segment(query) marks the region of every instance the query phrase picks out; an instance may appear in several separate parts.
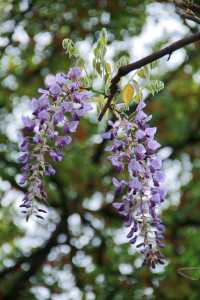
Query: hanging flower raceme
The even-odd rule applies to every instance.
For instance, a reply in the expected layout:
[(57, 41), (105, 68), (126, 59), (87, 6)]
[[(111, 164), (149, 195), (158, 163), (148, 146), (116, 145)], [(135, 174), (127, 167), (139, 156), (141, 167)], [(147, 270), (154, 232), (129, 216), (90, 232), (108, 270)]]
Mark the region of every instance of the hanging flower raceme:
[(86, 114), (92, 108), (88, 101), (89, 93), (81, 89), (80, 77), (81, 73), (80, 68), (74, 67), (66, 74), (61, 73), (51, 77), (47, 81), (48, 89), (38, 89), (41, 96), (37, 99), (33, 99), (31, 103), (32, 111), (32, 117), (30, 118), (27, 116), (22, 118), (24, 126), (24, 134), (20, 138), (20, 149), (21, 153), (19, 160), (22, 164), (22, 174), (19, 184), (27, 186), (27, 192), (20, 206), (24, 208), (23, 212), (26, 213), (27, 221), (30, 215), (34, 214), (39, 218), (44, 218), (41, 214), (47, 211), (37, 208), (36, 201), (42, 202), (46, 202), (47, 196), (44, 188), (43, 177), (54, 175), (56, 171), (51, 164), (51, 161), (61, 162), (63, 158), (63, 148), (67, 145), (71, 143), (72, 139), (71, 134), (77, 130), (80, 118)]
[(164, 175), (161, 169), (163, 164), (156, 154), (156, 152), (161, 145), (153, 138), (156, 132), (156, 127), (152, 128), (148, 126), (148, 121), (152, 118), (143, 111), (145, 104), (143, 100), (137, 106), (133, 122), (124, 117), (120, 117), (115, 123), (108, 121), (111, 129), (103, 135), (103, 138), (112, 140), (112, 144), (104, 149), (112, 154), (108, 159), (121, 175), (120, 179), (113, 177), (113, 184), (116, 189), (116, 197), (121, 196), (121, 201), (112, 203), (124, 220), (125, 226), (130, 228), (127, 236), (131, 244), (135, 244), (136, 246), (144, 256), (144, 264), (154, 268), (157, 263), (163, 264), (163, 256), (158, 249), (164, 246), (162, 242), (163, 238), (164, 226), (161, 221), (158, 214), (160, 205), (164, 200), (165, 192), (162, 186), (164, 179)]

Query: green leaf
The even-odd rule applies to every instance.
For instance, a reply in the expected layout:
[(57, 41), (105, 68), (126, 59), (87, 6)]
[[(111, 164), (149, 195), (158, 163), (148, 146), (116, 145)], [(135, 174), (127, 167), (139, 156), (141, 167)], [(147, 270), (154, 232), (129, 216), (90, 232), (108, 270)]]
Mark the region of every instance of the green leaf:
[(64, 39), (62, 43), (63, 48), (66, 50), (66, 53), (69, 57), (70, 59), (72, 56), (76, 57), (80, 56), (79, 55), (78, 49), (76, 48), (74, 42), (70, 39)]
[(143, 90), (139, 89), (135, 97), (133, 98), (134, 102), (139, 103), (141, 101), (143, 96), (142, 91)]
[(83, 58), (79, 57), (78, 58), (76, 61), (76, 66), (79, 66), (82, 70), (84, 68), (85, 64), (85, 62)]
[(144, 79), (149, 79), (150, 75), (150, 70), (149, 66), (144, 66), (144, 67), (138, 70), (137, 73), (138, 76)]
[(115, 64), (116, 69), (120, 68), (120, 67), (128, 64), (129, 62), (129, 57), (127, 55), (123, 55), (123, 56), (118, 59), (120, 60), (117, 60), (116, 65)]
[(110, 78), (111, 74), (111, 65), (109, 63), (105, 63), (105, 78), (107, 82)]
[(107, 32), (105, 28), (103, 28), (100, 33), (99, 41), (100, 45), (105, 46), (106, 46), (107, 42)]
[(158, 80), (153, 80), (145, 87), (152, 93), (150, 94), (154, 95), (163, 89), (164, 89), (164, 83), (162, 81)]

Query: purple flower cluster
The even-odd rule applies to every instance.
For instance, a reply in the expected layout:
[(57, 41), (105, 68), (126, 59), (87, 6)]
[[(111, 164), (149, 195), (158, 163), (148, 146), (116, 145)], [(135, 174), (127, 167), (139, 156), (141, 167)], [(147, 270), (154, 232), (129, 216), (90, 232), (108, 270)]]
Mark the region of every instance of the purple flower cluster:
[(130, 122), (127, 118), (121, 117), (114, 123), (109, 120), (110, 130), (103, 134), (103, 138), (112, 140), (112, 144), (107, 146), (105, 150), (113, 153), (108, 158), (112, 164), (121, 174), (121, 179), (113, 178), (113, 184), (116, 189), (116, 198), (121, 194), (121, 201), (112, 203), (124, 220), (125, 226), (130, 228), (127, 236), (131, 244), (136, 244), (136, 246), (144, 256), (144, 263), (154, 269), (157, 263), (163, 264), (163, 256), (158, 249), (164, 246), (162, 241), (164, 238), (164, 226), (159, 217), (159, 206), (164, 200), (165, 192), (162, 186), (164, 179), (164, 175), (161, 170), (162, 166), (161, 160), (157, 157), (156, 152), (161, 145), (153, 138), (156, 132), (156, 127), (149, 127), (148, 123), (151, 118), (143, 110), (146, 105), (142, 99), (138, 105), (134, 117), (134, 121)]
[(38, 209), (36, 205), (36, 201), (42, 202), (46, 202), (47, 195), (44, 188), (43, 177), (54, 175), (56, 171), (51, 164), (51, 160), (58, 162), (62, 161), (63, 157), (63, 148), (72, 142), (71, 134), (77, 130), (80, 118), (86, 114), (92, 108), (88, 101), (89, 93), (81, 89), (81, 72), (79, 68), (73, 67), (67, 74), (61, 73), (51, 77), (47, 83), (49, 88), (45, 89), (38, 89), (41, 96), (37, 99), (33, 99), (31, 103), (32, 111), (32, 118), (26, 116), (22, 118), (24, 126), (20, 142), (20, 149), (21, 153), (18, 161), (23, 164), (22, 169), (22, 174), (19, 184), (27, 186), (27, 192), (20, 206), (24, 208), (27, 218), (34, 213), (38, 218), (42, 218), (41, 213), (47, 212), (42, 209)]

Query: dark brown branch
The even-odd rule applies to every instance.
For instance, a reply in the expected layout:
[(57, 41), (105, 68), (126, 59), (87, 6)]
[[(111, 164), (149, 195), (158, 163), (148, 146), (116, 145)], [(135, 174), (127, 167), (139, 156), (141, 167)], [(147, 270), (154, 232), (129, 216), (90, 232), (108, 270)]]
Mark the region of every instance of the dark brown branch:
[[(198, 58), (198, 51), (192, 50), (191, 52), (190, 50), (187, 56), (187, 57), (182, 64), (178, 66), (178, 68), (172, 71), (166, 76), (166, 75), (162, 78), (160, 79), (163, 80), (165, 82), (165, 86), (169, 85), (178, 75), (189, 62), (193, 61)], [(104, 151), (105, 145), (106, 147), (107, 140), (103, 140), (103, 142), (97, 145), (94, 153), (91, 160), (92, 160), (93, 163), (98, 164), (100, 163), (102, 155)], [(145, 101), (148, 102), (152, 100), (152, 96), (150, 94), (146, 99), (145, 97)], [(128, 113), (130, 114), (134, 111), (134, 107), (131, 106)], [(105, 131), (109, 131), (109, 127), (108, 124)], [(163, 95), (162, 94), (164, 90), (163, 90), (158, 94), (161, 95)]]
[(178, 0), (156, 0), (156, 2), (163, 3), (163, 4), (168, 3), (174, 4), (177, 8), (180, 8), (186, 10), (191, 10), (192, 12), (196, 14), (200, 14), (200, 5), (198, 4), (193, 3), (193, 1), (188, 2), (190, 1)]
[(117, 91), (118, 87), (118, 84), (121, 78), (126, 75), (133, 71), (138, 69), (159, 59), (167, 55), (171, 55), (173, 52), (190, 44), (200, 40), (200, 32), (197, 33), (192, 35), (175, 42), (168, 46), (162, 49), (135, 62), (127, 65), (125, 66), (120, 67), (117, 73), (113, 78), (111, 81), (110, 89), (109, 93), (107, 97), (107, 101), (100, 114), (98, 120), (101, 121), (108, 108), (110, 107), (112, 100)]
[(200, 14), (200, 5), (193, 3), (187, 3), (184, 1), (176, 0), (174, 1), (176, 6), (184, 9), (188, 9), (192, 11), (194, 12), (192, 13), (199, 14)]
[(181, 13), (179, 13), (182, 18), (183, 16), (183, 18), (194, 22), (198, 24), (200, 24), (200, 18), (199, 18), (194, 15), (189, 14), (180, 12)]

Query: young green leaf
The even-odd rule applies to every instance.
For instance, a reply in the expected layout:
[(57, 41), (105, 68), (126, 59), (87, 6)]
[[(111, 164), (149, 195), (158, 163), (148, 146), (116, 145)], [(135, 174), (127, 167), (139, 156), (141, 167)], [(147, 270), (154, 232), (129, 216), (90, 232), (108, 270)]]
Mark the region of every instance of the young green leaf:
[(151, 93), (153, 96), (164, 88), (164, 83), (162, 81), (158, 80), (152, 80), (146, 87)]
[(116, 69), (118, 69), (122, 66), (127, 65), (129, 62), (129, 57), (126, 55), (124, 55), (120, 57), (119, 60), (118, 59), (115, 65)]
[(149, 66), (144, 66), (144, 67), (138, 70), (137, 73), (138, 76), (144, 79), (149, 79), (150, 77), (150, 70)]

